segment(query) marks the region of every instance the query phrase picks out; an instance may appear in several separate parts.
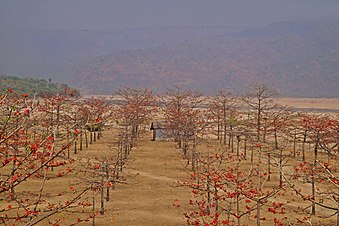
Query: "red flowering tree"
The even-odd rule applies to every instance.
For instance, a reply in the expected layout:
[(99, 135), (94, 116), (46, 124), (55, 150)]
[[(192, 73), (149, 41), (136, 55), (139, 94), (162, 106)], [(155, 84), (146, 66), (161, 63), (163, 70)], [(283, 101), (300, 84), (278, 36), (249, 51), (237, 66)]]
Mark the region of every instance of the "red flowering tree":
[[(185, 212), (188, 225), (240, 225), (256, 220), (258, 226), (266, 217), (260, 217), (261, 209), (266, 205), (268, 212), (275, 214), (285, 214), (283, 203), (269, 202), (271, 197), (277, 194), (280, 189), (272, 187), (264, 188), (264, 183), (267, 179), (267, 172), (260, 168), (260, 159), (261, 145), (258, 145), (258, 163), (255, 169), (241, 156), (234, 155), (221, 150), (214, 153), (216, 154), (200, 154), (198, 160), (196, 170), (191, 173), (191, 181), (180, 183), (185, 186), (189, 186), (192, 190), (192, 199), (189, 200), (190, 210)], [(173, 205), (179, 207), (179, 202), (177, 199)], [(275, 218), (276, 223), (283, 221)]]
[[(338, 158), (338, 153), (335, 148), (336, 148), (338, 136), (338, 121), (334, 118), (328, 115), (306, 115), (302, 120), (305, 128), (308, 132), (310, 141), (313, 143), (314, 150), (313, 151), (312, 160), (303, 162), (295, 167), (295, 172), (293, 176), (294, 179), (301, 178), (305, 181), (311, 183), (311, 192), (310, 194), (302, 188), (299, 189), (291, 180), (286, 179), (287, 181), (296, 192), (300, 196), (311, 203), (311, 214), (316, 215), (316, 206), (334, 211), (334, 214), (337, 214), (339, 223), (339, 217), (338, 213), (339, 201), (338, 193), (339, 185), (339, 176), (337, 166), (339, 165)], [(327, 160), (323, 159), (327, 154)], [(320, 154), (323, 158), (318, 158)]]
[[(72, 130), (71, 139), (67, 140), (64, 131), (61, 130), (61, 124), (66, 122), (61, 121), (61, 109), (52, 104), (48, 104), (50, 100), (40, 99), (39, 101), (31, 98), (27, 94), (19, 95), (10, 90), (0, 96), (0, 182), (0, 195), (2, 200), (0, 206), (0, 221), (6, 225), (11, 224), (24, 223), (28, 225), (34, 225), (47, 219), (53, 224), (57, 224), (63, 220), (55, 217), (56, 214), (78, 205), (77, 201), (91, 188), (89, 187), (83, 187), (79, 188), (77, 193), (73, 193), (72, 189), (51, 191), (50, 185), (58, 182), (61, 178), (68, 177), (75, 172), (73, 167), (74, 159), (68, 158), (66, 150), (76, 138), (78, 134), (76, 130)], [(68, 128), (74, 128), (72, 124)], [(53, 116), (49, 115), (53, 112)], [(70, 194), (65, 198), (66, 194)]]
[(212, 98), (209, 108), (212, 120), (214, 125), (216, 124), (217, 130), (217, 139), (222, 143), (225, 145), (227, 144), (227, 130), (228, 126), (232, 126), (230, 122), (231, 122), (230, 117), (231, 119), (231, 111), (234, 111), (236, 102), (238, 100), (229, 92), (221, 91), (220, 90), (216, 96)]
[(86, 120), (85, 127), (87, 131), (82, 131), (81, 130), (81, 134), (85, 132), (86, 138), (87, 140), (87, 132), (88, 130), (90, 133), (90, 145), (98, 139), (100, 139), (102, 129), (103, 129), (104, 125), (110, 121), (112, 117), (113, 113), (112, 107), (111, 106), (109, 102), (109, 100), (102, 98), (96, 98), (92, 97), (91, 99), (85, 99), (79, 109), (81, 114), (80, 113), (81, 118), (86, 118)]
[(265, 138), (263, 133), (265, 126), (263, 121), (265, 121), (266, 115), (269, 111), (276, 107), (275, 99), (274, 98), (276, 95), (276, 91), (270, 87), (266, 84), (254, 84), (250, 86), (250, 90), (248, 94), (244, 97), (243, 96), (243, 100), (253, 112), (257, 115), (255, 116), (256, 124), (256, 129), (257, 141), (261, 141)]
[(165, 128), (166, 126), (167, 136), (174, 138), (177, 143), (179, 148), (182, 148), (184, 157), (187, 157), (190, 141), (193, 149), (195, 149), (199, 132), (203, 131), (206, 127), (207, 117), (201, 109), (199, 109), (199, 105), (203, 102), (204, 99), (199, 92), (195, 92), (190, 90), (184, 90), (178, 87), (175, 89), (170, 89), (161, 97), (162, 101), (162, 109), (164, 114)]
[(137, 140), (139, 136), (140, 130), (141, 125), (149, 124), (151, 115), (154, 109), (155, 103), (155, 99), (153, 94), (151, 90), (145, 89), (140, 90), (134, 89), (124, 88), (126, 89), (120, 89), (115, 92), (115, 97), (118, 103), (119, 103), (117, 107), (115, 112), (116, 114), (116, 118), (128, 125), (130, 128), (131, 135), (133, 139)]

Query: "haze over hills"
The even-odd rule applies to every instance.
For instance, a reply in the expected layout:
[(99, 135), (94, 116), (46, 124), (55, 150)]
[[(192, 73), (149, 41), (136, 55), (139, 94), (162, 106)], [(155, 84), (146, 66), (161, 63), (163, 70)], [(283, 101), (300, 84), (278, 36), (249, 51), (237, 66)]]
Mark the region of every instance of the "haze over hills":
[(266, 82), (277, 88), (281, 96), (318, 97), (339, 97), (338, 85), (339, 81), (339, 21), (318, 21), (305, 23), (297, 22), (282, 22), (254, 28), (234, 28), (219, 26), (205, 26), (163, 27), (114, 31), (99, 31), (87, 30), (65, 31), (56, 30), (42, 31), (20, 31), (20, 35), (14, 31), (1, 32), (0, 37), (0, 74), (19, 74), (39, 75), (46, 78), (52, 77), (63, 82), (70, 82), (86, 93), (111, 93), (115, 88), (124, 87), (150, 88), (160, 92), (177, 84), (213, 95), (219, 89), (230, 89), (237, 93), (244, 93), (251, 82)]
[(229, 28), (213, 26), (204, 28), (196, 27), (167, 27), (119, 30), (109, 31), (87, 30), (39, 30), (35, 29), (27, 30), (4, 30), (0, 31), (0, 74), (28, 75), (32, 75), (45, 78), (53, 77), (57, 80), (64, 81), (68, 80), (74, 66), (80, 63), (111, 52), (115, 50), (127, 50), (151, 48), (165, 44), (179, 43), (192, 38), (219, 35), (227, 31), (233, 31), (233, 28)]

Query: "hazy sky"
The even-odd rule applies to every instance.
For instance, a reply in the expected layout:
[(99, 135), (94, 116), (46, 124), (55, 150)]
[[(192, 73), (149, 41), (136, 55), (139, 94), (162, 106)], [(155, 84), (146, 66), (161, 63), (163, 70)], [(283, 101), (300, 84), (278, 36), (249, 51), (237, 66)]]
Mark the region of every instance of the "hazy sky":
[(0, 0), (0, 29), (9, 28), (13, 29), (34, 28), (67, 29), (105, 29), (146, 27), (167, 25), (171, 26), (184, 25), (256, 25), (267, 24), (273, 22), (287, 20), (310, 20), (329, 17), (339, 18), (339, 0)]

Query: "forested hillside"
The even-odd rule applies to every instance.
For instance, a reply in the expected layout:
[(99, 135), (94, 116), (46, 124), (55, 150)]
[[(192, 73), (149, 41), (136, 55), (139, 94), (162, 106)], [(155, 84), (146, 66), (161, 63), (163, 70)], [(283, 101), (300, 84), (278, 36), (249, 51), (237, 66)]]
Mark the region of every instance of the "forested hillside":
[(226, 34), (203, 39), (191, 40), (181, 43), (140, 50), (134, 50), (114, 51), (110, 54), (99, 57), (81, 64), (75, 74), (76, 81), (80, 81), (83, 87), (90, 90), (103, 90), (108, 92), (114, 88), (123, 86), (146, 87), (161, 91), (176, 84), (192, 89), (197, 89), (212, 94), (219, 89), (229, 89), (239, 93), (245, 92), (251, 82), (266, 82), (279, 90), (280, 95), (287, 96), (312, 97), (338, 97), (339, 71), (339, 33), (339, 23), (311, 24), (300, 24), (289, 22), (283, 22), (260, 28), (246, 30), (233, 34)]
[(48, 81), (44, 79), (25, 78), (21, 78), (14, 76), (0, 75), (0, 94), (9, 89), (14, 90), (16, 93), (23, 94), (42, 96), (47, 96), (51, 95), (64, 94), (66, 93), (75, 96), (79, 95), (79, 91), (73, 88), (72, 88), (65, 84), (60, 84), (54, 83), (50, 80)]

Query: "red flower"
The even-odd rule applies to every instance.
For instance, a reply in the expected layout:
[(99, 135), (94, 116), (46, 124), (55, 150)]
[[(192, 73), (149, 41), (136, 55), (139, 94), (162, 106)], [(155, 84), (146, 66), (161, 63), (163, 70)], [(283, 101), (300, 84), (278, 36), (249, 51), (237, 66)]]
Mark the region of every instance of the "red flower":
[(3, 162), (3, 165), (7, 165), (11, 160), (7, 158), (5, 158)]
[(27, 98), (29, 96), (27, 95), (29, 94), (25, 93), (21, 95), (23, 96), (21, 97)]
[(276, 209), (272, 208), (268, 208), (268, 211), (273, 213), (276, 214), (277, 213)]
[(13, 175), (15, 176), (12, 176), (10, 180), (12, 181), (10, 182), (14, 182), (18, 180), (19, 179), (17, 175)]
[(28, 216), (32, 213), (30, 210), (26, 210), (25, 216), (27, 217)]
[(98, 164), (97, 163), (94, 167), (94, 169), (100, 169), (100, 165)]
[(30, 111), (29, 109), (25, 109), (24, 112), (25, 115), (29, 115)]
[(178, 199), (175, 199), (173, 205), (173, 206), (178, 207), (180, 207), (180, 204)]
[(39, 145), (35, 143), (31, 145), (30, 149), (33, 151), (37, 151), (39, 146)]

